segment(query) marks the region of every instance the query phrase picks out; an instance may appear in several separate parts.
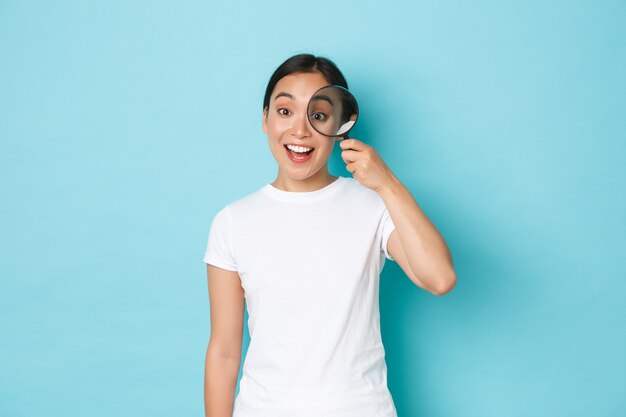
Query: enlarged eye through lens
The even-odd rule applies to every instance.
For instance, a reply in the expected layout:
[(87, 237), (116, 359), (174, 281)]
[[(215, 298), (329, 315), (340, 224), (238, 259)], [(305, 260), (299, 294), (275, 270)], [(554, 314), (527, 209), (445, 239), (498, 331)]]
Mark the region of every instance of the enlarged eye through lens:
[(325, 121), (329, 118), (328, 117), (326, 114), (322, 113), (315, 113), (310, 116), (310, 118), (313, 120), (321, 122)]
[(330, 85), (320, 89), (310, 98), (307, 108), (307, 113), (311, 126), (318, 132), (326, 136), (342, 136), (347, 137), (348, 132), (352, 129), (358, 117), (358, 105), (353, 95), (346, 88), (336, 85)]

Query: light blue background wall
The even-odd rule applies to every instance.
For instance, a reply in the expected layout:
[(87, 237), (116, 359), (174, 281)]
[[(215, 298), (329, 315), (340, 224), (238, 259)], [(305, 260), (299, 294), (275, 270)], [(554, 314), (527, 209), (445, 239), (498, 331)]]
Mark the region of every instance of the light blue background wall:
[[(381, 315), (390, 389), (401, 417), (616, 416), (626, 413), (626, 324), (624, 256), (626, 252), (626, 87), (625, 2), (462, 1), (412, 2), (210, 2), (190, 1), (37, 2), (1, 0), (0, 5), (0, 216), (0, 416), (200, 416), (203, 412), (203, 368), (210, 327), (205, 264), (201, 262), (211, 219), (220, 207), (274, 180), (277, 169), (261, 129), (261, 100), (267, 80), (277, 65), (293, 53), (308, 52), (330, 56), (342, 69), (363, 110), (353, 135), (375, 147), (442, 233), (453, 252), (459, 285), (442, 298), (415, 287), (390, 260), (381, 276)], [(337, 151), (331, 159), (331, 173), (349, 177)]]

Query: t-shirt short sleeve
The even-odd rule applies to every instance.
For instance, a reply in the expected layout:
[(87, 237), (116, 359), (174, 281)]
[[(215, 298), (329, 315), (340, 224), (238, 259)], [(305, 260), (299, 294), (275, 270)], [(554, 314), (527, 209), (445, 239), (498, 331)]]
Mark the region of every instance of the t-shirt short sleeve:
[(228, 207), (225, 207), (217, 213), (213, 219), (210, 229), (206, 248), (203, 259), (205, 263), (213, 265), (231, 271), (238, 271), (234, 255), (233, 232), (232, 223)]
[(387, 259), (394, 261), (396, 260), (390, 256), (387, 247), (387, 243), (390, 235), (395, 228), (395, 226), (388, 211), (385, 206), (382, 216), (381, 221), (381, 234), (382, 238), (381, 243), (381, 249), (384, 253)]

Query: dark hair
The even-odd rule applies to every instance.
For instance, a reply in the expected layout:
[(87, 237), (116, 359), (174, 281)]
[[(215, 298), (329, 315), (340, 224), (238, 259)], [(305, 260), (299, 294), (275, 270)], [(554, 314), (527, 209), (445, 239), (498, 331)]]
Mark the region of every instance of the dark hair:
[(339, 85), (343, 87), (348, 88), (347, 82), (343, 75), (334, 62), (327, 58), (310, 54), (298, 54), (289, 58), (278, 67), (272, 75), (267, 85), (263, 103), (263, 110), (269, 107), (270, 97), (278, 81), (284, 77), (293, 73), (310, 72), (319, 72), (325, 77), (330, 84)]

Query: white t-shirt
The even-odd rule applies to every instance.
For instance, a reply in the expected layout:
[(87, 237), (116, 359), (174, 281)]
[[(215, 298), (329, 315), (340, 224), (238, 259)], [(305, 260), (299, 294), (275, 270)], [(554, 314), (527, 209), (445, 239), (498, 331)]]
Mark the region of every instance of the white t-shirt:
[(380, 195), (350, 177), (339, 177), (322, 189), (309, 192), (288, 192), (267, 184), (255, 192), (227, 205), (214, 216), (209, 233), (204, 262), (238, 273), (244, 290), (249, 319), (250, 342), (244, 363), (239, 392), (235, 400), (233, 417), (397, 417), (395, 406), (387, 385), (387, 370), (380, 330), (379, 307), (379, 278), (386, 258), (393, 260), (387, 251), (387, 240), (395, 227)]

